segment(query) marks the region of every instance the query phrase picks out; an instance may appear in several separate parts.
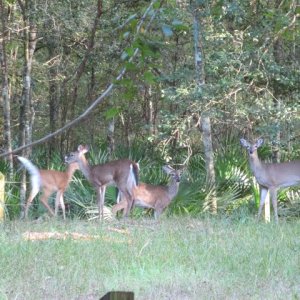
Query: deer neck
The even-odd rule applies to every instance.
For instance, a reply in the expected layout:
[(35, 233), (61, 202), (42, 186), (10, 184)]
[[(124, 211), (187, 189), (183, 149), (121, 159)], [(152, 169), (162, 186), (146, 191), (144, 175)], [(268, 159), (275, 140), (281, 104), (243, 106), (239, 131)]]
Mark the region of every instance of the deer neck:
[(68, 180), (69, 181), (70, 181), (75, 171), (79, 168), (77, 163), (71, 163), (73, 164), (69, 164), (67, 169), (66, 172)]
[(250, 167), (255, 176), (263, 170), (263, 164), (260, 160), (258, 156), (257, 152), (255, 152), (249, 156)]
[(85, 177), (90, 181), (92, 181), (91, 170), (91, 168), (88, 162), (85, 157), (86, 156), (82, 156), (80, 160), (78, 162), (79, 168)]
[(177, 195), (179, 186), (179, 182), (178, 182), (174, 179), (172, 177), (172, 179), (168, 187), (168, 193), (171, 199), (172, 199)]

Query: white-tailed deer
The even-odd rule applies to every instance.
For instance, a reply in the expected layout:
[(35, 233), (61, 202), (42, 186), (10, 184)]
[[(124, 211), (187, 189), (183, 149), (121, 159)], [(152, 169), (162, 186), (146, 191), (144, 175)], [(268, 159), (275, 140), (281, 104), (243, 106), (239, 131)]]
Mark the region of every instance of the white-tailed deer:
[[(77, 163), (70, 164), (65, 172), (58, 171), (54, 170), (41, 170), (36, 167), (33, 163), (24, 157), (18, 156), (19, 161), (21, 162), (30, 174), (31, 186), (32, 186), (31, 191), (25, 206), (25, 218), (29, 217), (28, 216), (28, 210), (33, 200), (41, 189), (43, 193), (40, 199), (41, 203), (48, 209), (49, 213), (53, 216), (57, 215), (59, 206), (61, 206), (63, 214), (63, 218), (66, 219), (65, 212), (65, 206), (63, 198), (63, 195), (74, 173), (79, 167)], [(56, 191), (55, 208), (55, 213), (48, 203), (48, 198)]]
[(123, 216), (127, 216), (131, 209), (133, 201), (132, 196), (132, 190), (138, 183), (138, 171), (139, 167), (137, 163), (128, 159), (123, 159), (112, 161), (107, 163), (90, 166), (84, 155), (90, 150), (88, 146), (79, 145), (77, 152), (72, 152), (64, 158), (67, 163), (77, 162), (80, 169), (89, 182), (93, 185), (97, 192), (97, 200), (99, 212), (99, 218), (103, 220), (103, 212), (105, 193), (107, 185), (115, 184), (117, 187), (125, 197), (127, 202), (126, 210), (124, 210)]
[[(169, 166), (164, 166), (163, 169), (165, 172), (171, 176), (171, 180), (168, 186), (145, 184), (147, 183), (141, 183), (134, 188), (133, 189), (133, 197), (135, 206), (139, 206), (145, 208), (150, 208), (154, 209), (154, 215), (156, 220), (160, 215), (170, 203), (175, 196), (177, 195), (180, 181), (180, 170), (175, 170)], [(125, 200), (121, 200), (120, 202), (115, 205), (112, 210), (115, 215), (119, 210), (126, 209), (127, 204)], [(120, 192), (118, 196), (119, 197), (123, 195)]]
[(300, 161), (295, 161), (279, 163), (265, 163), (261, 162), (259, 158), (257, 153), (257, 149), (263, 144), (263, 139), (258, 139), (254, 144), (250, 144), (249, 142), (244, 139), (240, 139), (241, 145), (247, 149), (249, 156), (250, 167), (260, 187), (260, 204), (258, 214), (258, 218), (259, 220), (262, 210), (268, 191), (269, 191), (272, 202), (274, 213), (275, 221), (278, 222), (277, 201), (277, 192), (279, 188), (289, 187), (295, 185), (300, 184)]

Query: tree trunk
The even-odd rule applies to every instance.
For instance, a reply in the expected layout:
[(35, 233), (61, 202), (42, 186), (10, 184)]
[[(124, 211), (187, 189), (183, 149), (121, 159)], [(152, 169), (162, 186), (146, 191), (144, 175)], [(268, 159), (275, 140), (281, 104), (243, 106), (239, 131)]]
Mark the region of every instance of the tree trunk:
[(115, 148), (114, 132), (115, 130), (115, 119), (113, 118), (109, 121), (108, 128), (107, 137), (108, 149), (110, 160), (112, 157), (113, 152), (114, 154)]
[(201, 117), (201, 121), (200, 124), (202, 132), (203, 141), (205, 157), (206, 169), (207, 174), (206, 181), (207, 185), (211, 190), (212, 188), (212, 193), (209, 205), (210, 209), (212, 213), (216, 213), (217, 211), (217, 203), (215, 191), (215, 183), (216, 185), (215, 179), (214, 158), (212, 143), (211, 124), (209, 116), (205, 116), (204, 113)]
[[(281, 138), (280, 140), (281, 134), (280, 126), (281, 121), (280, 118), (276, 118), (274, 140), (273, 146), (274, 145), (272, 156), (272, 160), (277, 163), (280, 162), (280, 146)], [(274, 50), (273, 53), (275, 62), (280, 66), (283, 60), (283, 47), (281, 39), (280, 38), (275, 42), (274, 46)], [(275, 82), (274, 87), (274, 95), (275, 99), (273, 99), (274, 106), (275, 108), (275, 112), (276, 116), (281, 116), (281, 92), (280, 88)]]
[[(0, 39), (0, 56), (1, 70), (2, 80), (1, 103), (3, 103), (3, 109), (4, 131), (4, 147), (6, 152), (12, 151), (11, 128), (11, 114), (10, 103), (11, 99), (10, 98), (8, 76), (7, 60), (6, 51), (6, 39), (8, 35), (7, 20), (5, 14), (6, 11), (4, 5), (3, 0), (0, 0), (1, 25), (1, 31), (3, 34), (2, 39)], [(9, 174), (8, 179), (11, 180), (13, 176), (13, 157), (11, 153), (8, 157), (9, 167)]]
[[(203, 139), (207, 177), (206, 180), (209, 188), (212, 189), (211, 197), (209, 205), (212, 213), (217, 213), (217, 201), (215, 191), (215, 181), (214, 158), (212, 145), (211, 124), (209, 115), (209, 111), (205, 113), (202, 113), (200, 125), (200, 130), (202, 131)], [(203, 59), (201, 44), (200, 25), (200, 17), (198, 12), (198, 8), (193, 9), (194, 31), (194, 48), (195, 66), (196, 82), (201, 95), (202, 89), (205, 83), (205, 77)]]
[(151, 135), (155, 134), (155, 121), (156, 117), (155, 108), (154, 98), (152, 90), (152, 86), (150, 86), (146, 84), (143, 89), (143, 95), (142, 93), (143, 103), (143, 119), (144, 117), (146, 123), (148, 126), (149, 134)]
[[(33, 114), (31, 98), (31, 75), (33, 55), (36, 47), (36, 38), (37, 34), (36, 29), (29, 17), (29, 13), (32, 13), (32, 4), (30, 0), (25, 0), (24, 3), (20, 0), (18, 2), (21, 8), (22, 12), (24, 25), (23, 38), (24, 56), (23, 79), (23, 86), (21, 98), (20, 113), (19, 118), (20, 122), (19, 129), (19, 141), (20, 147), (31, 143), (32, 139), (32, 130)], [(21, 217), (23, 214), (23, 209), (25, 204), (26, 194), (26, 173), (24, 169), (21, 175), (20, 198), (21, 210)], [(21, 155), (27, 157), (30, 155), (30, 151), (28, 147), (26, 150), (23, 150)]]
[[(60, 97), (58, 79), (57, 81), (58, 73), (58, 67), (55, 61), (51, 67), (50, 66), (49, 73), (49, 102), (50, 120), (49, 118), (50, 124), (50, 131), (54, 133), (59, 126), (59, 101)], [(57, 54), (57, 46), (53, 36), (49, 44), (49, 60), (53, 59)], [(48, 151), (49, 153), (49, 157), (51, 157), (53, 153), (58, 150), (57, 138), (55, 137), (49, 141), (49, 147)]]
[[(272, 161), (275, 163), (279, 163), (280, 161), (281, 154), (280, 151), (281, 145), (280, 147), (281, 141), (281, 121), (280, 119), (276, 119), (275, 124), (275, 130), (273, 138), (274, 138), (273, 145), (272, 157)], [(275, 109), (276, 115), (280, 116), (281, 114), (281, 102), (279, 98), (273, 101)], [(276, 97), (280, 97), (279, 95)], [(276, 93), (273, 94), (276, 95)]]

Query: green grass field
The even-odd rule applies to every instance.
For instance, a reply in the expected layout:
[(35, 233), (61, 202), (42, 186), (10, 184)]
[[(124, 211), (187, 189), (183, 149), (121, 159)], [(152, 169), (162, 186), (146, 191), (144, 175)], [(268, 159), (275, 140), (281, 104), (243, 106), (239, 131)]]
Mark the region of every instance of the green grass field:
[[(300, 299), (300, 221), (287, 222), (281, 221), (279, 225), (259, 223), (250, 220), (243, 223), (222, 219), (194, 219), (186, 217), (169, 217), (163, 216), (160, 220), (146, 219), (106, 222), (102, 223), (70, 220), (66, 222), (53, 220), (40, 222), (28, 221), (6, 222), (0, 225), (0, 299), (98, 299), (107, 292), (113, 290), (133, 291), (136, 299)], [(65, 239), (26, 240), (26, 235), (29, 231), (41, 233), (60, 233)]]

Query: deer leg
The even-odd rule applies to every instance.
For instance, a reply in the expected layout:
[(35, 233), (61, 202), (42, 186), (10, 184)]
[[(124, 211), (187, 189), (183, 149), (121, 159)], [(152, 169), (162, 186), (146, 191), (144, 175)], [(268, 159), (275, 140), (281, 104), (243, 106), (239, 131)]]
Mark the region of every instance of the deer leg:
[(65, 212), (65, 206), (63, 198), (63, 193), (62, 191), (58, 191), (56, 195), (55, 208), (55, 216), (57, 216), (58, 212), (59, 205), (62, 209), (64, 221), (66, 219)]
[(63, 196), (63, 193), (61, 193), (60, 198), (60, 205), (62, 209), (63, 215), (63, 219), (66, 220), (65, 207)]
[(35, 198), (39, 191), (39, 188), (33, 188), (30, 193), (30, 194), (26, 203), (25, 210), (25, 217), (27, 220), (28, 216), (28, 212), (29, 208), (32, 203), (33, 199)]
[(101, 187), (98, 187), (97, 190), (97, 202), (99, 215), (99, 219), (101, 219), (102, 210), (101, 207), (101, 196), (102, 198), (101, 191)]
[(59, 191), (56, 193), (55, 206), (55, 213), (54, 213), (56, 217), (58, 213), (59, 203), (60, 192)]
[(168, 203), (164, 203), (159, 201), (157, 202), (156, 203), (156, 204), (154, 208), (154, 218), (157, 220), (161, 214), (162, 214), (166, 207), (167, 207)]
[(119, 202), (113, 206), (112, 211), (114, 215), (116, 215), (118, 211), (123, 209), (123, 210), (127, 209), (127, 201), (126, 199), (122, 199), (122, 196), (120, 192), (119, 195), (120, 199), (121, 197), (121, 202), (119, 199)]
[(123, 200), (127, 202), (126, 208), (125, 206), (123, 212), (123, 217), (128, 217), (129, 214), (132, 208), (133, 204), (133, 198), (131, 194), (128, 190), (124, 190), (126, 191), (122, 192), (123, 196), (127, 199)]
[(270, 191), (270, 196), (271, 198), (274, 211), (275, 222), (278, 223), (278, 218), (277, 203), (277, 190), (275, 188), (271, 188)]
[(154, 212), (154, 216), (155, 220), (158, 220), (159, 217), (163, 211), (164, 210), (159, 209), (155, 209)]
[(99, 219), (102, 220), (104, 219), (104, 202), (105, 196), (106, 186), (102, 186), (97, 189), (98, 208), (99, 212)]
[(44, 189), (43, 194), (40, 200), (41, 202), (47, 209), (52, 216), (55, 216), (55, 214), (53, 210), (49, 205), (48, 202), (48, 198), (50, 197), (51, 193), (51, 191), (45, 190)]
[(266, 197), (268, 192), (268, 189), (264, 187), (260, 187), (260, 204), (258, 213), (257, 218), (257, 220), (259, 220), (261, 215), (263, 206), (264, 206)]

